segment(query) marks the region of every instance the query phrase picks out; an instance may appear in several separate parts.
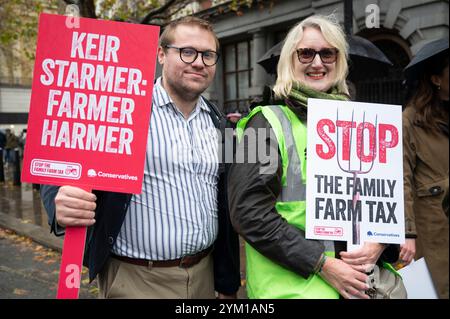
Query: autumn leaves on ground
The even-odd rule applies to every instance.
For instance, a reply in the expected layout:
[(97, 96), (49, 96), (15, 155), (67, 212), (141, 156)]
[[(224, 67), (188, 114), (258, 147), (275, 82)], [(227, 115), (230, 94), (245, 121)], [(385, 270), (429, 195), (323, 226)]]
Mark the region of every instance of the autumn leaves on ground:
[[(0, 228), (0, 299), (23, 298), (54, 299), (56, 295), (61, 254), (38, 244), (26, 237), (20, 236), (9, 230)], [(97, 297), (98, 289), (95, 281), (90, 284), (88, 279), (87, 268), (83, 268), (80, 295), (80, 299), (89, 299)]]

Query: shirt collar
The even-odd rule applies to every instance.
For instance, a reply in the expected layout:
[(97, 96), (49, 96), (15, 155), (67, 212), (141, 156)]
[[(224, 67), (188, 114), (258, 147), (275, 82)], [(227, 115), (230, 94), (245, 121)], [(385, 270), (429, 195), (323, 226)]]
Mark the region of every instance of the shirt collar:
[[(155, 105), (161, 107), (171, 105), (175, 106), (175, 104), (172, 99), (162, 85), (162, 77), (159, 77), (156, 81), (154, 88), (154, 94), (156, 94), (160, 97), (156, 101), (160, 102), (159, 103), (155, 103)], [(199, 108), (209, 113), (211, 112), (210, 108), (209, 107), (202, 96), (200, 96), (195, 109)]]

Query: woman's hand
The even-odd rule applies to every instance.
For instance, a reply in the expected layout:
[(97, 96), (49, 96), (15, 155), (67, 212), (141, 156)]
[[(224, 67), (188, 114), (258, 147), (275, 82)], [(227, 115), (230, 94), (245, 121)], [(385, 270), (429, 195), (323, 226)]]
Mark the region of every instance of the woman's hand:
[(363, 292), (369, 288), (367, 284), (368, 276), (364, 273), (356, 270), (341, 260), (328, 256), (319, 274), (322, 278), (337, 290), (344, 298), (348, 299), (355, 297), (362, 299), (369, 299), (369, 297)]
[(340, 255), (342, 260), (346, 263), (350, 265), (357, 270), (364, 272), (368, 271), (377, 261), (385, 248), (384, 244), (369, 242), (365, 242), (363, 246), (351, 252), (341, 252)]
[(413, 238), (406, 238), (404, 244), (400, 245), (400, 250), (399, 259), (403, 264), (404, 262), (405, 266), (411, 263), (415, 256), (416, 250), (416, 246), (415, 239)]

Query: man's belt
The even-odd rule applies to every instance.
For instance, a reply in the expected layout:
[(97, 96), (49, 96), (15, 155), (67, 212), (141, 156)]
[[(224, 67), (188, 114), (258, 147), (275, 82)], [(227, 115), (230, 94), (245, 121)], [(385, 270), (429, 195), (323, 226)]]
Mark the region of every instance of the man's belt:
[(113, 254), (111, 256), (116, 259), (124, 262), (136, 265), (150, 267), (173, 267), (177, 266), (181, 268), (189, 268), (197, 264), (212, 251), (213, 245), (210, 246), (210, 247), (193, 255), (187, 255), (183, 257), (177, 259), (160, 261), (161, 260), (153, 261), (144, 259), (140, 259), (132, 258), (124, 256), (120, 256)]

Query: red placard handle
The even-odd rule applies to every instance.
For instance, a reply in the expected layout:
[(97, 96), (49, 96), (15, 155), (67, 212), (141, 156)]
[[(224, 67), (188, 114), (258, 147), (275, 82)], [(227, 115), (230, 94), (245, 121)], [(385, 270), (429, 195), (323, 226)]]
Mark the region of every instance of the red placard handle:
[[(59, 279), (56, 299), (78, 299), (81, 281), (82, 265), (85, 245), (86, 237), (87, 227), (83, 226), (84, 227), (66, 227), (62, 253), (62, 262), (61, 260)], [(91, 189), (81, 188), (87, 191), (91, 193)]]

